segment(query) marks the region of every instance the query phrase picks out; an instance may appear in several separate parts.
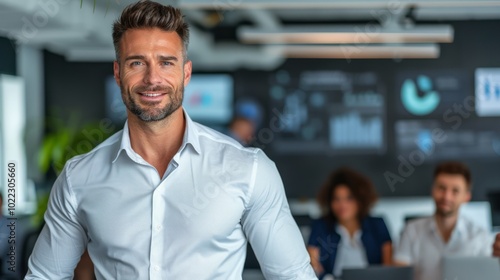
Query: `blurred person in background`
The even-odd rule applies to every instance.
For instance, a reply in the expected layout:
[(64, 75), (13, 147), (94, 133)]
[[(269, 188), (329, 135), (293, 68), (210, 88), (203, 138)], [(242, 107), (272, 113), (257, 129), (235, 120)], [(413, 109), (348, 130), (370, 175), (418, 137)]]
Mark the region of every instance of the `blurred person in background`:
[[(394, 262), (400, 265), (410, 265), (414, 267), (415, 275), (415, 280), (437, 280), (442, 278), (441, 259), (446, 256), (492, 256), (492, 236), (484, 229), (474, 224), (474, 222), (459, 214), (460, 207), (471, 199), (472, 178), (469, 168), (461, 162), (450, 161), (439, 164), (435, 169), (432, 190), (432, 196), (435, 203), (435, 212), (433, 216), (409, 221), (405, 227), (398, 246), (395, 251)], [(493, 246), (499, 246), (497, 241)]]
[(249, 146), (253, 140), (256, 128), (254, 122), (247, 118), (239, 116), (235, 116), (231, 121), (228, 128), (228, 135), (238, 141), (241, 145), (245, 146)]
[(323, 217), (313, 222), (311, 233), (308, 244), (308, 249), (313, 267), (320, 279), (332, 274), (336, 277), (340, 277), (344, 268), (362, 268), (371, 265), (382, 264), (387, 265), (391, 264), (392, 250), (392, 242), (389, 232), (383, 219), (369, 216), (370, 209), (377, 200), (377, 195), (374, 187), (370, 180), (363, 175), (349, 168), (341, 168), (331, 173), (319, 193), (317, 199), (323, 211)]

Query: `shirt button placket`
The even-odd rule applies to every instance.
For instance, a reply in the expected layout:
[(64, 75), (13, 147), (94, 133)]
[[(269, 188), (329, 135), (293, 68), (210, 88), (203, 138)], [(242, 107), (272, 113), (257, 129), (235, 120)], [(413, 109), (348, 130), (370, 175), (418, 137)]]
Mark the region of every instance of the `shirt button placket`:
[(165, 204), (161, 194), (162, 190), (161, 186), (159, 186), (153, 191), (152, 204), (151, 236), (150, 259), (150, 279), (155, 280), (160, 280), (164, 278), (161, 273), (162, 271), (161, 266), (163, 262), (163, 251), (164, 245), (163, 230), (162, 221), (164, 221)]

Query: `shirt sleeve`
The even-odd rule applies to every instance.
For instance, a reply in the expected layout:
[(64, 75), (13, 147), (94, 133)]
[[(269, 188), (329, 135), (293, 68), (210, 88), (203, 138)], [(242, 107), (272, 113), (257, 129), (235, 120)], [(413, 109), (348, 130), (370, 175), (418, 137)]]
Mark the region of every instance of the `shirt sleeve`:
[(389, 231), (385, 222), (384, 219), (381, 218), (380, 221), (380, 229), (381, 239), (382, 243), (388, 242), (392, 242), (392, 240)]
[(482, 256), (492, 256), (493, 254), (493, 249), (494, 235), (490, 233), (483, 229), (481, 229), (477, 239), (479, 250), (479, 255)]
[(253, 171), (250, 186), (250, 198), (245, 212), (242, 218), (242, 226), (245, 233), (254, 250), (264, 275), (266, 279), (295, 280), (312, 280), (317, 278), (310, 264), (310, 259), (300, 232), (291, 214), (286, 198), (282, 181), (275, 165), (260, 149), (255, 155)]
[(394, 254), (394, 261), (411, 265), (414, 261), (412, 257), (412, 245), (415, 240), (413, 240), (413, 231), (411, 225), (407, 224), (404, 229)]
[(87, 245), (87, 238), (84, 230), (78, 220), (76, 214), (76, 201), (68, 183), (67, 173), (68, 165), (66, 165), (63, 171), (57, 179), (51, 191), (47, 208), (44, 217), (46, 223), (41, 232), (38, 238), (28, 263), (28, 272), (24, 280), (39, 279), (44, 279), (48, 280), (57, 279), (73, 279), (74, 269), (79, 261)]
[(322, 230), (321, 220), (314, 220), (311, 225), (311, 232), (308, 241), (308, 246), (320, 247), (319, 241), (321, 236)]

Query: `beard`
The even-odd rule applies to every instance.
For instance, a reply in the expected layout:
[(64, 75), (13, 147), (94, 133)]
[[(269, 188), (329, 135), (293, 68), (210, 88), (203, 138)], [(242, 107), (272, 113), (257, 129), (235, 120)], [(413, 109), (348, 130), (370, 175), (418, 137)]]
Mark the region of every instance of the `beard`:
[(169, 116), (179, 108), (181, 107), (184, 93), (184, 85), (181, 83), (177, 91), (174, 91), (171, 87), (153, 86), (139, 86), (131, 90), (135, 93), (148, 91), (157, 92), (164, 92), (169, 101), (164, 107), (157, 107), (162, 102), (147, 102), (143, 104), (139, 104), (132, 96), (132, 92), (128, 91), (121, 85), (120, 86), (123, 101), (128, 110), (144, 122), (155, 122), (163, 120)]

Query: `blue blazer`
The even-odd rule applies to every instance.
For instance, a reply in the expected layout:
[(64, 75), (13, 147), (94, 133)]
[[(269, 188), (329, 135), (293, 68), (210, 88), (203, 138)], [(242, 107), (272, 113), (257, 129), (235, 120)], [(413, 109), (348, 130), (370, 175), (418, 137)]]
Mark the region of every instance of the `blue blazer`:
[[(330, 222), (324, 218), (316, 220), (312, 222), (311, 236), (310, 234), (308, 245), (320, 248), (320, 261), (324, 269), (324, 274), (328, 273), (332, 274), (334, 268), (338, 245), (340, 241), (341, 237), (336, 231), (337, 224), (334, 222)], [(361, 239), (366, 251), (367, 260), (370, 265), (382, 263), (382, 245), (391, 240), (389, 232), (383, 219), (381, 218), (368, 216), (361, 221), (361, 226), (362, 234)], [(325, 275), (320, 275), (320, 279)]]

